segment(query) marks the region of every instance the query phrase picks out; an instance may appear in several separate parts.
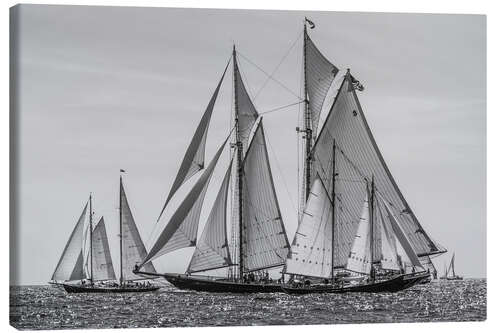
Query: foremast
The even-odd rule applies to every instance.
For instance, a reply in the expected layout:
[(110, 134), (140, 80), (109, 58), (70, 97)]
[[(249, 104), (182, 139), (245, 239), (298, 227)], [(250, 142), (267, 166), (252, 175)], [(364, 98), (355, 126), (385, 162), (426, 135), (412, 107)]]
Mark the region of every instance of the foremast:
[(93, 218), (92, 199), (92, 193), (90, 193), (89, 200), (89, 206), (90, 210), (89, 217), (89, 223), (90, 243), (90, 279), (91, 285), (93, 282), (93, 242), (92, 238), (93, 226)]
[(303, 117), (304, 127), (302, 130), (305, 134), (304, 138), (305, 142), (304, 159), (304, 183), (303, 194), (302, 194), (304, 202), (307, 202), (310, 190), (311, 177), (312, 161), (311, 150), (312, 152), (312, 132), (311, 111), (309, 107), (308, 95), (307, 93), (308, 89), (307, 74), (307, 54), (306, 50), (307, 40), (307, 24), (305, 18), (304, 22), (303, 35), (303, 56), (304, 94), (304, 112)]

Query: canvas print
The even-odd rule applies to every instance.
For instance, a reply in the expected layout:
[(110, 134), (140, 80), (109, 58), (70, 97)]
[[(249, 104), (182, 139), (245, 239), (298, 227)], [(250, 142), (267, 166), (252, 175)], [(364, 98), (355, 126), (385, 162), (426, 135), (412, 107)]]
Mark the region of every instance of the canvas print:
[(486, 15), (469, 15), (337, 12), (31, 5), (20, 4), (10, 9), (11, 95), (11, 185), (10, 322), (15, 328), (30, 330), (58, 329), (204, 326), (337, 324), (386, 322), (483, 321), (486, 314)]

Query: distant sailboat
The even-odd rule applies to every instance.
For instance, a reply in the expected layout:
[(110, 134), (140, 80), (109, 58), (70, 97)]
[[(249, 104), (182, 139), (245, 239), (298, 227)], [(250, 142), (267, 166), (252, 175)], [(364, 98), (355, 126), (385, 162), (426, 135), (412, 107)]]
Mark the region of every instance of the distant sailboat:
[[(133, 292), (147, 292), (156, 290), (160, 287), (148, 283), (133, 283), (134, 280), (142, 279), (132, 273), (134, 266), (141, 262), (146, 255), (146, 251), (136, 226), (124, 191), (122, 178), (120, 175), (120, 276), (117, 284), (110, 252), (106, 230), (103, 216), (94, 228), (93, 223), (92, 196), (91, 194), (69, 239), (53, 274), (51, 280), (51, 284), (62, 285), (65, 290), (70, 293), (110, 293)], [(149, 262), (148, 269), (155, 272), (153, 265)], [(88, 219), (88, 230), (84, 225)], [(89, 245), (85, 246), (88, 239)]]
[(455, 253), (453, 253), (452, 258), (450, 262), (450, 264), (446, 270), (445, 268), (444, 276), (443, 276), (439, 279), (446, 280), (463, 280), (463, 277), (458, 275), (456, 275), (455, 270), (455, 263), (454, 265), (455, 259)]

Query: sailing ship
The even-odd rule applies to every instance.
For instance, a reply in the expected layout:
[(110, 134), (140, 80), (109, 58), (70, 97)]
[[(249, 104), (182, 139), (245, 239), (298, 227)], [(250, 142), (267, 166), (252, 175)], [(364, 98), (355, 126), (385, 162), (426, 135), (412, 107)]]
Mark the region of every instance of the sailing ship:
[(445, 274), (439, 279), (446, 280), (463, 280), (463, 277), (456, 274), (455, 271), (454, 263), (455, 261), (455, 253), (453, 253), (452, 258), (450, 262), (450, 265), (445, 270)]
[[(343, 71), (331, 63), (319, 50), (308, 35), (308, 24), (315, 26), (306, 18), (303, 31), (303, 120), (297, 131), (302, 137), (303, 151), (302, 182), (299, 223), (291, 246), (287, 238), (276, 195), (267, 152), (263, 121), (247, 92), (242, 80), (234, 46), (232, 56), (234, 109), (231, 133), (204, 170), (205, 141), (214, 104), (229, 63), (224, 71), (191, 141), (161, 212), (158, 222), (175, 192), (193, 175), (204, 169), (203, 173), (168, 221), (136, 273), (163, 277), (178, 288), (214, 292), (284, 292), (293, 293), (364, 291), (399, 291), (430, 277), (418, 259), (446, 252), (427, 235), (407, 203), (385, 163), (368, 126), (356, 93), (364, 89), (363, 85), (350, 74), (350, 70)], [(197, 235), (201, 208), (210, 179), (221, 152), (231, 137), (232, 158), (200, 239)], [(152, 260), (184, 247), (196, 247), (185, 274), (147, 272), (143, 267)], [(227, 241), (226, 211), (229, 183), (234, 184), (232, 202), (232, 244)], [(254, 273), (281, 266), (283, 277), (276, 282), (266, 278), (255, 282)], [(224, 267), (228, 268), (228, 276), (219, 278), (194, 274)], [(284, 274), (290, 275), (289, 284), (285, 284)]]
[[(141, 262), (146, 255), (146, 250), (137, 228), (124, 190), (122, 177), (120, 174), (120, 193), (119, 197), (120, 206), (119, 210), (120, 242), (120, 276), (117, 284), (112, 261), (104, 220), (102, 216), (94, 228), (93, 223), (92, 195), (91, 193), (65, 247), (51, 279), (51, 284), (61, 285), (69, 293), (112, 293), (135, 292), (146, 292), (158, 290), (160, 286), (152, 285), (149, 281), (140, 283), (135, 280), (145, 280), (133, 273), (134, 266)], [(155, 271), (154, 266), (150, 262), (147, 267), (151, 271)], [(88, 226), (85, 225), (88, 220)]]

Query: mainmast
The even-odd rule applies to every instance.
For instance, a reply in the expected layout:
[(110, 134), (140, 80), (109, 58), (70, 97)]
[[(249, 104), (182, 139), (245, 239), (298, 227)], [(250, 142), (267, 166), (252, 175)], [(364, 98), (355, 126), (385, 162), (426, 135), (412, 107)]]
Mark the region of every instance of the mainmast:
[(334, 261), (334, 248), (335, 244), (334, 240), (335, 234), (335, 195), (336, 197), (335, 189), (336, 167), (335, 158), (336, 160), (336, 142), (334, 138), (333, 142), (332, 163), (332, 233), (331, 238), (332, 236), (331, 266), (331, 272), (332, 286), (334, 283), (334, 270), (335, 266)]
[(120, 285), (124, 284), (123, 283), (123, 245), (122, 224), (122, 195), (123, 187), (121, 171), (120, 169), (120, 180), (119, 201), (119, 229), (120, 249)]
[(312, 158), (311, 154), (312, 146), (312, 133), (311, 112), (309, 106), (307, 83), (306, 55), (307, 55), (306, 49), (307, 39), (307, 23), (304, 19), (303, 42), (303, 58), (304, 80), (304, 127), (302, 131), (305, 132), (305, 148), (304, 165), (305, 169), (304, 174), (305, 179), (304, 180), (305, 202), (307, 202), (308, 196), (310, 191), (311, 173), (311, 164)]
[(375, 188), (374, 181), (374, 176), (372, 175), (371, 185), (371, 189), (369, 205), (369, 209), (370, 229), (370, 278), (374, 280), (375, 278), (375, 273), (373, 264), (374, 262), (374, 221), (375, 217), (374, 208), (374, 197), (375, 191), (374, 193)]
[(93, 252), (92, 233), (93, 225), (92, 218), (93, 220), (92, 200), (92, 193), (90, 193), (89, 202), (90, 207), (89, 222), (90, 242), (90, 282), (93, 283)]
[(239, 273), (238, 277), (241, 279), (243, 276), (243, 241), (242, 237), (243, 233), (242, 204), (242, 199), (241, 190), (243, 186), (242, 181), (242, 166), (243, 144), (242, 144), (238, 119), (238, 90), (237, 83), (238, 85), (237, 74), (238, 69), (237, 65), (235, 45), (233, 45), (233, 73), (234, 87), (235, 129), (235, 143), (237, 151), (236, 157), (237, 183), (237, 187), (236, 191), (238, 198), (238, 230), (239, 234), (238, 238), (239, 244)]

